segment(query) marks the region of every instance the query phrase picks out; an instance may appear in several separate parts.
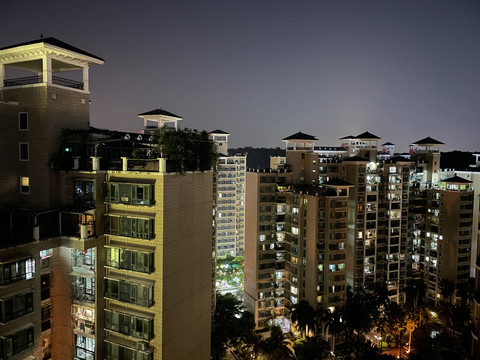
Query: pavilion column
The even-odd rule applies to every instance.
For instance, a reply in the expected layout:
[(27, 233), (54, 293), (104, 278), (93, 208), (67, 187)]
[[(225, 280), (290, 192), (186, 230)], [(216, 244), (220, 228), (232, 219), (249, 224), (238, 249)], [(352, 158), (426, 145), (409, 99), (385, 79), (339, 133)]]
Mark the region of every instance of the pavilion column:
[(5, 65), (1, 64), (0, 65), (0, 88), (3, 88), (4, 87), (5, 73)]
[(87, 92), (89, 92), (89, 69), (88, 65), (85, 65), (82, 69), (83, 86), (83, 90)]
[(52, 84), (52, 60), (50, 56), (45, 55), (42, 60), (43, 60), (42, 73), (43, 77), (42, 82), (47, 84), (50, 85)]

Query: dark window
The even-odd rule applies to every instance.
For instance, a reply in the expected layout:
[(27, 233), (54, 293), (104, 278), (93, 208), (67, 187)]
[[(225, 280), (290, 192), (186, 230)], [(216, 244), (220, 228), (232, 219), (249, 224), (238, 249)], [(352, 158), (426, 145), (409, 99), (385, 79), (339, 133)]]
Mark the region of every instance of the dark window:
[(19, 143), (19, 160), (24, 161), (28, 161), (29, 159), (29, 144), (27, 143)]
[(16, 332), (16, 333), (0, 338), (1, 350), (1, 354), (4, 359), (11, 357), (25, 350), (34, 346), (34, 327), (29, 327)]
[(24, 112), (18, 114), (19, 130), (23, 131), (27, 131), (28, 129), (28, 113)]
[(18, 318), (24, 315), (33, 311), (33, 294), (31, 291), (30, 293), (18, 295), (4, 300), (0, 300), (0, 322), (5, 323)]

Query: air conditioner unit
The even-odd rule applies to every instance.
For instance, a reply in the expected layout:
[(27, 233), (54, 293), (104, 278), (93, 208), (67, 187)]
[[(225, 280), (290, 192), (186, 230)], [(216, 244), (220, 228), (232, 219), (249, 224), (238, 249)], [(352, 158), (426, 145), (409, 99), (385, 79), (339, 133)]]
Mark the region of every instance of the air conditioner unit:
[(137, 350), (140, 350), (145, 351), (147, 347), (147, 343), (145, 342), (137, 342)]

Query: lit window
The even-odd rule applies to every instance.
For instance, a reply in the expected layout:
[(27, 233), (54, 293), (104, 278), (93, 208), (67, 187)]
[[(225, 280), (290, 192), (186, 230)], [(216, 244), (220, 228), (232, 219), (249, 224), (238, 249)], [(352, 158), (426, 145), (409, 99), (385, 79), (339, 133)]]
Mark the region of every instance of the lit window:
[(29, 179), (29, 177), (20, 176), (20, 193), (23, 194), (30, 194)]
[(22, 161), (28, 161), (29, 159), (29, 144), (27, 143), (19, 143), (19, 160)]
[(20, 112), (22, 113), (18, 113), (18, 122), (19, 130), (22, 131), (27, 131), (28, 129), (28, 113), (24, 112)]

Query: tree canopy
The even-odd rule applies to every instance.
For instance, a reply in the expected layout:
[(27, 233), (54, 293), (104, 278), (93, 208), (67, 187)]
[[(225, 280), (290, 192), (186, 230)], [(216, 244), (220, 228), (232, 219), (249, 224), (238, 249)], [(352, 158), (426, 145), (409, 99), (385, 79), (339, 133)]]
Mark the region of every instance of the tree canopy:
[(210, 140), (206, 131), (199, 131), (186, 128), (182, 129), (172, 129), (162, 128), (158, 134), (158, 143), (164, 157), (165, 157), (173, 163), (176, 172), (183, 175), (187, 171), (197, 171), (195, 170), (205, 171), (209, 170), (216, 165), (218, 155), (215, 144)]

